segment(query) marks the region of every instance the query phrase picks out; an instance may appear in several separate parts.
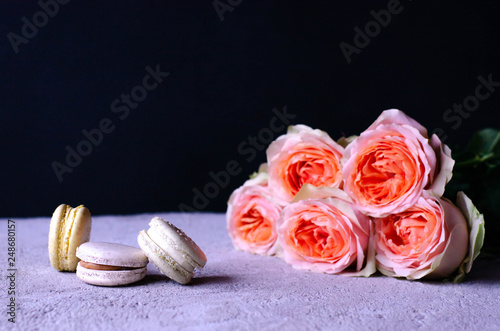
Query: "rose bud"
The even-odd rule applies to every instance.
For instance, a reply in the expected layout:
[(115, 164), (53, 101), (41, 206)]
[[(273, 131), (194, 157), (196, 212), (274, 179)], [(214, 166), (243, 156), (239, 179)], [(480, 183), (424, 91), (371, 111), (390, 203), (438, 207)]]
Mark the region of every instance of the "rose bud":
[(442, 196), (447, 182), (451, 179), (454, 162), (452, 158), (450, 149), (440, 141), (435, 134), (429, 140), (425, 128), (398, 109), (391, 109), (383, 112), (375, 122), (355, 140), (347, 146), (342, 160), (344, 181), (343, 189), (348, 193), (360, 210), (368, 216), (377, 217), (384, 217), (390, 214), (402, 212), (415, 204), (424, 189), (433, 191), (437, 196)]
[(291, 201), (305, 183), (311, 184), (317, 187), (322, 186), (339, 188), (341, 186), (342, 180), (342, 176), (340, 164), (340, 160), (343, 156), (344, 148), (330, 138), (327, 133), (316, 129), (316, 130), (304, 125), (295, 125), (288, 128), (287, 134), (280, 136), (271, 144), (267, 150), (267, 157), (269, 169), (269, 185), (276, 197), (287, 202)]

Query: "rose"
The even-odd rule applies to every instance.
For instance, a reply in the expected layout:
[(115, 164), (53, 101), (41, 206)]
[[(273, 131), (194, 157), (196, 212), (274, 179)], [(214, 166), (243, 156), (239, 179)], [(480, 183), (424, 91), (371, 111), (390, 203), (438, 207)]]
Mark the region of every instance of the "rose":
[(459, 266), (464, 259), (468, 249), (469, 239), (467, 223), (461, 211), (449, 201), (443, 198), (437, 198), (428, 191), (424, 191), (417, 201), (415, 205), (402, 212), (378, 219), (374, 219), (375, 225), (375, 244), (377, 267), (384, 275), (395, 277), (405, 277), (409, 279), (419, 279), (423, 277), (432, 278), (442, 278), (450, 276)]
[(262, 255), (274, 255), (277, 236), (274, 225), (278, 218), (282, 209), (281, 205), (276, 199), (272, 197), (267, 184), (268, 180), (268, 175), (264, 165), (255, 177), (245, 182), (243, 186), (239, 188), (232, 193), (228, 202), (228, 207), (226, 215), (228, 232), (236, 249)]
[(346, 148), (344, 156), (342, 160), (344, 181), (344, 189), (351, 197), (362, 212), (373, 217), (384, 217), (390, 214), (402, 212), (415, 204), (424, 189), (433, 191), (437, 196), (443, 196), (445, 184), (451, 179), (454, 161), (451, 157), (451, 150), (443, 144), (435, 134), (429, 140), (425, 128), (399, 110), (391, 109), (383, 112), (375, 122)]
[[(342, 272), (351, 265), (358, 273), (352, 273), (348, 275), (367, 276), (375, 272), (373, 254), (368, 254), (368, 249), (370, 238), (370, 219), (352, 207), (349, 197), (343, 191), (333, 188), (316, 188), (306, 183), (297, 196), (306, 200), (294, 201), (284, 208), (276, 225), (278, 234), (278, 242), (283, 254), (283, 259), (297, 269), (305, 269), (317, 272), (336, 274)], [(364, 270), (360, 270), (367, 260)], [(371, 256), (369, 260), (366, 259), (367, 254)]]
[(306, 125), (295, 125), (288, 128), (287, 134), (280, 136), (271, 144), (267, 150), (267, 158), (269, 169), (269, 185), (276, 197), (287, 202), (291, 201), (305, 183), (311, 184), (315, 186), (339, 187), (342, 182), (342, 175), (340, 165), (340, 161), (344, 151), (343, 147), (338, 144), (329, 137), (327, 133), (319, 130), (314, 130)]

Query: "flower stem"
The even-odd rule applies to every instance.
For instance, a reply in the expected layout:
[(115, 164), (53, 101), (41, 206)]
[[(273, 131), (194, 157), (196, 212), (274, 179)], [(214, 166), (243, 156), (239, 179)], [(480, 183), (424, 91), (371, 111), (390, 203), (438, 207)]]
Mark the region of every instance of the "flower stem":
[(500, 159), (500, 156), (495, 156), (495, 154), (493, 153), (489, 153), (487, 154), (482, 156), (478, 155), (475, 156), (475, 158), (464, 161), (458, 162), (454, 165), (456, 169), (464, 168), (470, 166), (474, 166), (483, 163), (487, 161), (496, 160)]

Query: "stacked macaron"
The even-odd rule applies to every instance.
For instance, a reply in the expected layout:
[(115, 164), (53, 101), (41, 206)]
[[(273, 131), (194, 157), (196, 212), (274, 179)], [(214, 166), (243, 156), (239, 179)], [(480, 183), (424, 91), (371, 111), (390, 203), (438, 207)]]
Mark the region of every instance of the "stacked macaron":
[(207, 261), (206, 256), (196, 243), (181, 230), (169, 222), (157, 217), (151, 219), (149, 231), (140, 231), (137, 241), (141, 249), (123, 244), (100, 242), (89, 242), (91, 226), (91, 217), (90, 212), (84, 205), (75, 208), (62, 204), (55, 211), (51, 220), (49, 235), (49, 258), (52, 265), (58, 271), (76, 271), (77, 277), (89, 284), (101, 286), (116, 286), (125, 285), (139, 281), (145, 277), (149, 259), (153, 262), (164, 275), (181, 284), (187, 284), (192, 280), (194, 268), (203, 268)]

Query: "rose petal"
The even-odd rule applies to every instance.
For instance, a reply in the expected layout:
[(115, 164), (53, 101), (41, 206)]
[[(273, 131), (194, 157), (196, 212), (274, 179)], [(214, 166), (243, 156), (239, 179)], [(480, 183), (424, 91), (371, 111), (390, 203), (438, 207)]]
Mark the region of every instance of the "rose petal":
[(434, 134), (430, 140), (430, 144), (438, 156), (439, 163), (437, 166), (438, 170), (429, 189), (434, 192), (437, 196), (442, 196), (444, 193), (446, 184), (451, 180), (453, 173), (453, 169), (455, 162), (451, 156), (451, 149), (446, 145), (441, 142), (438, 136)]
[(345, 201), (352, 203), (352, 200), (347, 193), (337, 188), (327, 187), (321, 186), (323, 187), (316, 187), (310, 184), (304, 184), (301, 189), (294, 198), (291, 202), (292, 203), (302, 200), (312, 199), (317, 200), (323, 199), (329, 197), (336, 197)]
[[(368, 246), (368, 251), (366, 259), (365, 267), (361, 270), (356, 272), (345, 272), (340, 275), (346, 276), (359, 277), (369, 277), (377, 271), (376, 264), (375, 254), (374, 241), (374, 224), (370, 220), (370, 234)], [(358, 255), (358, 261), (361, 259)]]
[(427, 138), (428, 136), (426, 128), (412, 118), (407, 115), (402, 111), (397, 109), (389, 109), (382, 112), (380, 116), (375, 121), (367, 130), (372, 130), (376, 129), (379, 125), (384, 124), (393, 124), (408, 125), (415, 128), (419, 131), (421, 135)]
[(470, 272), (473, 262), (480, 253), (484, 240), (485, 231), (484, 224), (484, 216), (477, 209), (469, 198), (461, 190), (457, 195), (457, 205), (463, 214), (467, 222), (469, 230), (469, 244), (468, 255), (463, 261), (458, 270), (458, 273), (454, 279), (454, 282), (462, 282), (466, 274)]

